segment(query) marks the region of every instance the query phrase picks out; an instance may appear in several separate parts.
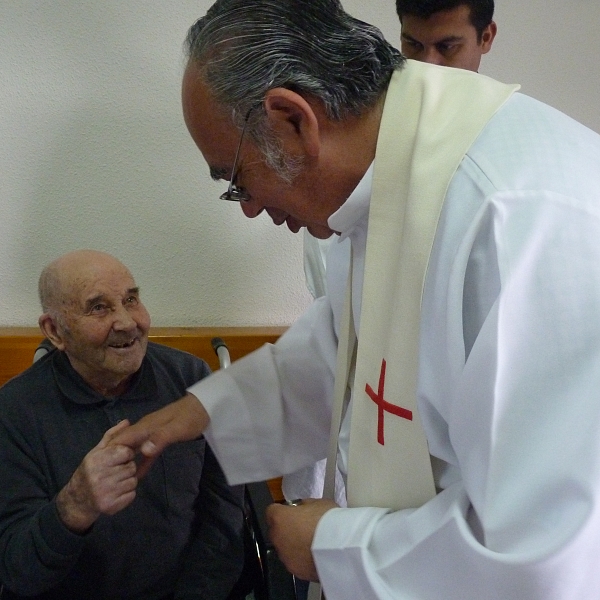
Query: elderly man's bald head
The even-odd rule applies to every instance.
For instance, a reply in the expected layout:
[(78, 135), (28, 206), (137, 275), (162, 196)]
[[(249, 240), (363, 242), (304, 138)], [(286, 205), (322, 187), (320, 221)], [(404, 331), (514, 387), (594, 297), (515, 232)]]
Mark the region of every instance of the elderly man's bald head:
[(70, 252), (59, 257), (47, 265), (43, 270), (39, 279), (38, 288), (40, 303), (44, 312), (59, 311), (70, 301), (74, 286), (81, 280), (95, 271), (109, 267), (121, 269), (129, 273), (128, 269), (117, 259), (108, 253), (91, 249), (83, 249)]
[(66, 353), (74, 369), (95, 389), (104, 395), (113, 395), (126, 389), (130, 378), (140, 367), (146, 350), (150, 318), (139, 297), (139, 290), (129, 270), (119, 260), (107, 253), (94, 250), (79, 250), (62, 255), (44, 268), (39, 280), (39, 296), (44, 311), (39, 320), (41, 330), (57, 349)]

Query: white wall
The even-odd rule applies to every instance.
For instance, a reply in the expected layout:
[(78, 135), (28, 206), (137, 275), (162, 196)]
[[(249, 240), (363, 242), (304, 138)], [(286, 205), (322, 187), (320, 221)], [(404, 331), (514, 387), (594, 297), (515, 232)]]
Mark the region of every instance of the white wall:
[[(205, 164), (185, 131), (180, 112), (179, 90), (182, 67), (181, 46), (187, 27), (210, 6), (208, 0), (179, 0), (170, 4), (159, 0), (103, 0), (97, 3), (80, 0), (0, 0), (0, 325), (35, 325), (39, 312), (36, 293), (37, 278), (43, 265), (63, 252), (84, 246), (110, 251), (132, 268), (156, 325), (275, 325), (290, 323), (309, 303), (302, 272), (301, 238), (273, 225), (265, 215), (251, 221), (244, 218), (238, 207), (217, 200), (224, 187), (209, 180)], [(600, 6), (593, 0), (532, 0), (502, 0), (497, 3), (498, 36), (492, 53), (483, 63), (482, 72), (506, 81), (522, 82), (524, 91), (556, 106), (600, 131), (597, 41), (593, 31), (600, 21)], [(394, 44), (400, 38), (393, 0), (346, 0), (345, 6), (353, 15), (378, 25)]]
[(522, 92), (548, 103), (573, 117), (600, 133), (600, 44), (598, 34), (600, 23), (600, 3), (596, 0), (529, 0), (525, 2), (518, 0), (496, 0), (495, 20), (500, 28), (492, 50), (483, 60), (481, 72), (506, 82), (519, 82), (522, 86)]

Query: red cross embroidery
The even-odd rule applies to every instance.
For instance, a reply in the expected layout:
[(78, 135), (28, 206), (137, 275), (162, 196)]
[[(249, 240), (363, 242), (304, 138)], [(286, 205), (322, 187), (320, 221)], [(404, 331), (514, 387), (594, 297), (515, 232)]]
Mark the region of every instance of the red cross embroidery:
[(377, 442), (384, 446), (384, 412), (389, 412), (402, 418), (413, 421), (412, 411), (390, 403), (384, 399), (384, 388), (386, 365), (385, 359), (383, 359), (380, 373), (379, 384), (377, 393), (376, 394), (367, 382), (365, 391), (378, 406), (378, 421)]

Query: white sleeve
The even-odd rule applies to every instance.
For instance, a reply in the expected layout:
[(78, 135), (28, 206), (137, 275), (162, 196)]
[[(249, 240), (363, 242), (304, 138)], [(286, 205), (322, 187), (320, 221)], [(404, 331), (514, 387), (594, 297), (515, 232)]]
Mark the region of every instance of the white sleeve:
[(274, 345), (268, 344), (233, 364), (225, 370), (218, 371), (191, 387), (189, 391), (201, 400), (212, 420), (205, 434), (230, 482), (234, 484), (264, 479), (290, 473), (314, 463), (326, 456), (330, 423), (337, 340), (333, 327), (331, 306), (327, 297), (322, 297), (314, 302), (306, 312)]
[(307, 287), (313, 298), (318, 298), (326, 294), (326, 257), (327, 249), (331, 239), (327, 240), (321, 240), (311, 235), (305, 227), (303, 235), (303, 256), (305, 279)]
[(425, 429), (438, 429), (436, 444), (459, 474), (456, 481), (419, 509), (393, 512), (372, 508), (333, 509), (320, 520), (312, 549), (327, 599), (396, 600), (411, 599), (480, 600), (585, 600), (598, 597), (600, 586), (600, 399), (600, 212), (592, 201), (587, 203), (551, 193), (522, 192), (517, 195), (499, 193), (478, 217), (494, 239), (483, 248), (481, 260), (500, 275), (500, 293), (490, 307), (465, 363), (461, 317), (466, 261), (455, 263), (437, 326), (440, 355), (456, 356), (463, 352), (462, 366), (435, 385), (444, 392), (433, 402)]

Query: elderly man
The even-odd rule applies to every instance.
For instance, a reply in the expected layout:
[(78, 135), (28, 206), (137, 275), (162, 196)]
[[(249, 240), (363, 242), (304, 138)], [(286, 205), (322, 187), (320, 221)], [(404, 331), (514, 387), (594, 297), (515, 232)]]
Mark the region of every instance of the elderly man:
[(490, 51), (497, 31), (497, 26), (493, 20), (494, 4), (493, 0), (396, 0), (396, 9), (402, 25), (401, 38), (401, 51), (408, 58), (439, 65), (478, 71), (482, 56)]
[(209, 375), (208, 365), (190, 354), (148, 342), (150, 319), (132, 275), (122, 263), (106, 253), (83, 249), (61, 256), (44, 269), (38, 287), (43, 311), (38, 324), (55, 349), (0, 389), (0, 571), (0, 579), (5, 585), (3, 598), (36, 598), (47, 600), (185, 599), (210, 600), (227, 598), (238, 578), (243, 564), (241, 489), (228, 487), (216, 459), (202, 437), (176, 445), (164, 453), (162, 463), (138, 486), (133, 451), (123, 446), (110, 446), (108, 441), (130, 423), (178, 398), (191, 384)]
[(325, 499), (269, 508), (272, 537), (284, 562), (299, 577), (321, 580), (327, 600), (437, 598), (457, 600), (568, 600), (594, 598), (600, 585), (596, 551), (600, 546), (600, 368), (600, 318), (600, 137), (559, 112), (479, 74), (404, 59), (375, 28), (348, 16), (336, 0), (218, 0), (188, 33), (189, 58), (182, 87), (184, 118), (214, 177), (230, 180), (223, 198), (237, 200), (248, 218), (266, 212), (278, 226), (285, 223), (294, 233), (304, 226), (320, 238), (332, 231), (352, 244), (335, 244), (328, 257), (327, 290), (274, 346), (267, 346), (191, 387), (185, 397), (117, 434), (115, 441), (139, 448), (146, 457), (140, 475), (169, 443), (197, 436), (203, 429), (231, 481), (290, 473), (332, 453), (347, 478), (348, 509)]

